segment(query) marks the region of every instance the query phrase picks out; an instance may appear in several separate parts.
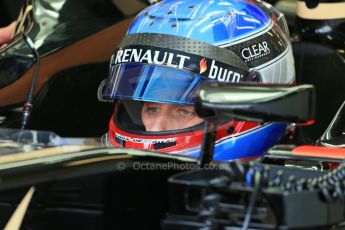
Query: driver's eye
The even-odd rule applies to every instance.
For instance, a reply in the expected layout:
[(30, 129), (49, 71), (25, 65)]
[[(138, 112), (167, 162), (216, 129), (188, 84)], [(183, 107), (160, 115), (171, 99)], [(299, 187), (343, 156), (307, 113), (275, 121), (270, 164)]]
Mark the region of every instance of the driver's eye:
[(181, 116), (187, 118), (192, 117), (195, 113), (191, 111), (184, 109), (179, 109), (178, 111)]
[(145, 112), (146, 112), (150, 114), (154, 114), (159, 112), (160, 110), (160, 108), (158, 107), (152, 107), (154, 106), (145, 108)]

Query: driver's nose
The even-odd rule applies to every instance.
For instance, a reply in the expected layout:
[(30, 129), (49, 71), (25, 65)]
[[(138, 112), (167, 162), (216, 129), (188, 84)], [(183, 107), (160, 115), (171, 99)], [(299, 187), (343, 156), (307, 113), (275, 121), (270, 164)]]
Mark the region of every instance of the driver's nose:
[(146, 126), (146, 131), (155, 132), (162, 131), (166, 131), (171, 130), (168, 117), (162, 114), (162, 115), (157, 116), (153, 122), (147, 127)]

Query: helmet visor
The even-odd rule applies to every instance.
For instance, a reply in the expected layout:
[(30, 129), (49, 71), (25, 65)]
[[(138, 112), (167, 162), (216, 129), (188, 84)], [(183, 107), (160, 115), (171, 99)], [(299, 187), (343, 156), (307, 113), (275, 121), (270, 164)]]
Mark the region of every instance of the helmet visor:
[(203, 78), (195, 74), (166, 67), (135, 63), (128, 64), (121, 64), (110, 66), (110, 75), (108, 78), (106, 86), (103, 92), (103, 97), (107, 99), (129, 99), (165, 103), (171, 103), (183, 105), (191, 105), (193, 102), (197, 88), (205, 81), (210, 81), (210, 79)]

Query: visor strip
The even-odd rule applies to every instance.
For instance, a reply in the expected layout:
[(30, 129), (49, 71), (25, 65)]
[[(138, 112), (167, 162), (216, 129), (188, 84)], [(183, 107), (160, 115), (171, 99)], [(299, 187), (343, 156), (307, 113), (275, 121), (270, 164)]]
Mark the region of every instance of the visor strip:
[(137, 34), (128, 35), (123, 39), (118, 48), (121, 48), (127, 46), (136, 45), (151, 46), (171, 49), (196, 55), (201, 56), (221, 62), (242, 70), (247, 71), (249, 69), (246, 63), (231, 50), (218, 47), (206, 43), (177, 36), (164, 34), (142, 33)]

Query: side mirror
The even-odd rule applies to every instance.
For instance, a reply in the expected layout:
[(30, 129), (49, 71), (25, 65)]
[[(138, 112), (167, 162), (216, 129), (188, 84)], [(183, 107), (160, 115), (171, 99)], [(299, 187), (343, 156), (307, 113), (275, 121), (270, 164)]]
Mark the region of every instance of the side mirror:
[(219, 83), (207, 83), (200, 88), (195, 107), (197, 113), (202, 117), (207, 118), (216, 115), (230, 117), (241, 120), (268, 122), (279, 122), (303, 124), (310, 124), (314, 122), (315, 116), (315, 91), (313, 85), (286, 86), (278, 85), (246, 85)]

